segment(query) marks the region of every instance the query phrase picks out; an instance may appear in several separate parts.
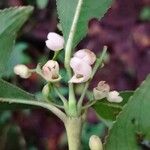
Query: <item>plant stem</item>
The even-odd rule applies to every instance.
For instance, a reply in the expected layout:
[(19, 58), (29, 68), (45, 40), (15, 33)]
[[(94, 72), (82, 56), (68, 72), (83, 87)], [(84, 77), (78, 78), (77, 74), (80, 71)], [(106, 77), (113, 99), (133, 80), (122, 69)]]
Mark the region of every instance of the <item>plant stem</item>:
[(103, 50), (99, 57), (100, 58), (97, 58), (95, 65), (93, 69), (91, 77), (89, 81), (85, 83), (85, 86), (82, 93), (78, 103), (78, 106), (77, 106), (79, 113), (81, 113), (81, 109), (83, 101), (84, 98), (87, 90), (89, 86), (90, 82), (93, 78), (95, 74), (98, 69), (102, 64), (103, 60), (107, 50), (107, 48), (108, 47), (104, 46)]
[(67, 114), (68, 112), (68, 102), (66, 98), (60, 93), (57, 87), (55, 87), (55, 84), (53, 87), (55, 91), (59, 97), (62, 101), (64, 106), (64, 108), (66, 112)]
[(64, 104), (65, 105), (67, 105), (67, 100), (60, 92), (55, 86), (53, 86), (55, 91)]
[(107, 51), (107, 46), (104, 46), (102, 53), (100, 55), (97, 60), (93, 69), (92, 75), (91, 78), (93, 78), (99, 67), (100, 66), (101, 66), (104, 59), (105, 55)]
[(77, 118), (75, 117), (71, 118), (70, 116), (69, 119), (68, 117), (65, 123), (65, 126), (67, 134), (68, 142), (68, 146), (69, 150), (80, 150), (81, 148), (81, 136), (82, 126), (83, 122), (82, 117)]
[(83, 0), (79, 0), (77, 6), (75, 14), (73, 20), (71, 27), (71, 28), (68, 38), (66, 45), (66, 49), (65, 52), (66, 50), (65, 55), (65, 64), (66, 68), (70, 73), (69, 69), (70, 71), (70, 67), (69, 65), (72, 52), (73, 46), (73, 42), (76, 30), (77, 25), (81, 10), (81, 7), (83, 3)]
[[(65, 56), (65, 67), (68, 74), (68, 77), (71, 78), (72, 74), (70, 66), (70, 61), (72, 53), (73, 46), (73, 42), (76, 30), (77, 25), (81, 10), (81, 5), (82, 7), (83, 0), (79, 0), (77, 6), (75, 14), (73, 20), (70, 31), (67, 42), (66, 41)], [(77, 115), (76, 100), (74, 90), (73, 84), (71, 83), (69, 83), (69, 108), (70, 116), (75, 116)]]
[(60, 51), (56, 51), (54, 54), (53, 58), (51, 59), (54, 60), (55, 60)]
[(65, 122), (67, 117), (66, 118), (65, 112), (64, 114), (61, 110), (49, 103), (39, 101), (33, 100), (19, 99), (14, 99), (4, 98), (0, 98), (1, 103), (2, 102), (5, 102), (11, 104), (21, 104), (35, 106), (43, 107), (43, 108), (47, 109), (53, 113), (64, 122)]

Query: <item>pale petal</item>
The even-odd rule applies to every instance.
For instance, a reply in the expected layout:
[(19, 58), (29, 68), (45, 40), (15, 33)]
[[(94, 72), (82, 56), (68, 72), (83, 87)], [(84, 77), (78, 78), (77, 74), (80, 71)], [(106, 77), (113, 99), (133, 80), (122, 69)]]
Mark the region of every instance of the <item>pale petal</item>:
[(105, 81), (100, 81), (97, 86), (97, 88), (96, 86), (93, 90), (94, 98), (97, 100), (103, 99), (103, 98), (107, 97), (110, 90), (110, 86), (108, 84), (107, 85)]
[(75, 57), (79, 58), (86, 62), (90, 65), (91, 65), (95, 62), (96, 58), (96, 56), (93, 52), (88, 49), (82, 49), (78, 51), (74, 54), (74, 58)]
[(51, 61), (49, 61), (42, 67), (42, 71), (45, 79), (48, 81), (50, 81), (57, 78), (59, 75), (59, 63), (58, 65), (57, 61), (49, 60)]
[(85, 76), (90, 76), (92, 72), (92, 67), (88, 64), (82, 60), (78, 58), (74, 57), (73, 57), (70, 62), (70, 65), (73, 70), (75, 74), (79, 74), (84, 76), (87, 75)]
[(101, 139), (96, 135), (92, 135), (90, 138), (89, 142), (89, 146), (91, 150), (103, 150), (103, 147)]
[(22, 78), (26, 78), (25, 79), (30, 77), (31, 75), (31, 73), (28, 67), (22, 64), (19, 64), (15, 66), (14, 69), (14, 73), (18, 75)]
[(58, 34), (53, 32), (50, 32), (47, 37), (49, 39), (47, 40), (46, 41), (46, 46), (50, 49), (54, 51), (58, 51), (64, 48), (64, 38)]
[(104, 98), (107, 97), (108, 93), (109, 92), (101, 91), (97, 90), (97, 88), (94, 88), (93, 91), (94, 96), (95, 100), (99, 100)]
[(115, 91), (110, 91), (112, 92), (109, 92), (107, 99), (109, 102), (113, 102), (118, 103), (122, 102), (123, 99), (120, 95), (119, 97), (119, 92)]
[(80, 83), (88, 81), (90, 79), (92, 71), (92, 67), (88, 64), (80, 59), (75, 57), (74, 56), (71, 60), (70, 65), (74, 72), (74, 76), (71, 78), (69, 82), (76, 83)]

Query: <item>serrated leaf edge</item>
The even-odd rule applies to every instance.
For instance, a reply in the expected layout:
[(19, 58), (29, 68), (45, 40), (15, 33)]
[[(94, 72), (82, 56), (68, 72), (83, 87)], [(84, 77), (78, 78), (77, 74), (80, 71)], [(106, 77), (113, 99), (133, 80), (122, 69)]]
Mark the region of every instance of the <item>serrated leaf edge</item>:
[(113, 128), (114, 124), (118, 121), (119, 116), (123, 113), (123, 110), (128, 106), (128, 102), (129, 104), (132, 99), (135, 93), (139, 91), (141, 86), (143, 86), (148, 78), (150, 78), (150, 75), (148, 75), (148, 76), (141, 84), (134, 92), (134, 93), (129, 99), (127, 103), (122, 107), (122, 111), (120, 111), (120, 112), (117, 116), (116, 114), (116, 119), (117, 120), (113, 121), (113, 125), (109, 130), (108, 128), (108, 133), (106, 137), (105, 136), (104, 145), (103, 143), (104, 149), (107, 143), (107, 139), (109, 138), (109, 134)]

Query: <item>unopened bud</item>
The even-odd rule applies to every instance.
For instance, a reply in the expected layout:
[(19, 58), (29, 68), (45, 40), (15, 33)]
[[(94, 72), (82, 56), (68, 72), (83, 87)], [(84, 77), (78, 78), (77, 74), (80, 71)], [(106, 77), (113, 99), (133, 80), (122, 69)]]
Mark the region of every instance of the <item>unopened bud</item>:
[(47, 40), (46, 41), (46, 46), (50, 49), (54, 51), (58, 51), (64, 48), (64, 38), (58, 34), (53, 32), (50, 32), (47, 37), (49, 39)]
[(76, 57), (73, 57), (70, 62), (70, 65), (73, 70), (74, 74), (72, 78), (71, 78), (69, 82), (74, 83), (81, 83), (85, 82), (89, 80), (91, 76), (92, 70), (91, 66), (87, 63)]
[(50, 96), (49, 95), (50, 90), (49, 85), (50, 84), (46, 84), (43, 88), (42, 90), (42, 94), (46, 97)]
[(101, 140), (98, 136), (94, 135), (93, 134), (90, 138), (89, 143), (90, 150), (103, 150), (103, 146)]
[(110, 90), (110, 86), (109, 85), (104, 82), (106, 81), (100, 81), (97, 86), (97, 88), (96, 86), (93, 90), (94, 98), (97, 100), (102, 99), (108, 96), (108, 94)]
[(123, 99), (120, 95), (119, 97), (119, 92), (115, 91), (111, 91), (111, 93), (110, 91), (107, 97), (107, 99), (109, 102), (113, 102), (118, 103), (122, 102)]
[(42, 69), (43, 77), (46, 79), (44, 80), (51, 81), (57, 79), (59, 76), (59, 63), (58, 65), (57, 61), (52, 60), (48, 61), (43, 67)]
[(74, 54), (74, 57), (76, 57), (80, 59), (82, 59), (82, 61), (84, 61), (88, 63), (90, 65), (91, 65), (95, 62), (96, 58), (96, 56), (93, 52), (88, 49), (82, 49), (78, 51)]
[(15, 74), (20, 76), (21, 78), (25, 78), (25, 79), (30, 77), (31, 75), (30, 69), (26, 66), (22, 64), (19, 64), (14, 67), (14, 72)]

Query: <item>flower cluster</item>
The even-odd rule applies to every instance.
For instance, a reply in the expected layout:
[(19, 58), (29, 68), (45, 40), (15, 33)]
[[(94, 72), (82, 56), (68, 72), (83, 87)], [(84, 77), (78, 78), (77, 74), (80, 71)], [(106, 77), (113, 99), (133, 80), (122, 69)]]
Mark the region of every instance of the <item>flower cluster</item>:
[(72, 78), (71, 78), (69, 82), (74, 83), (80, 83), (88, 81), (90, 79), (92, 71), (92, 69), (91, 65), (93, 65), (96, 59), (96, 58), (95, 54), (91, 51), (87, 49), (83, 49), (78, 51), (77, 51), (71, 59), (70, 64), (70, 65), (73, 70), (74, 74)]
[[(72, 69), (74, 73), (73, 77), (68, 81), (71, 83), (82, 83), (87, 81), (91, 78), (92, 72), (92, 66), (95, 62), (96, 60), (96, 56), (93, 52), (88, 49), (80, 49), (82, 50), (78, 50), (73, 56), (70, 61), (70, 66)], [(98, 83), (98, 85), (93, 90), (94, 96), (96, 100), (106, 98), (110, 102), (114, 102), (118, 103), (122, 101), (122, 98), (117, 91), (110, 91), (110, 89), (109, 85), (104, 82), (106, 81), (102, 81)], [(53, 60), (49, 60), (40, 70), (36, 71), (39, 74), (48, 82), (50, 82), (59, 81), (56, 79), (60, 79), (59, 70), (59, 65), (57, 61)], [(64, 48), (64, 38), (56, 33), (50, 32), (47, 37), (49, 39), (47, 40), (46, 41), (46, 46), (50, 49), (54, 51), (58, 51)], [(27, 66), (21, 64), (14, 66), (14, 72), (18, 75), (23, 78), (28, 78), (30, 77), (32, 72)]]
[[(47, 61), (45, 65), (41, 68), (39, 69), (41, 70), (36, 72), (41, 75), (47, 82), (50, 82), (59, 78), (60, 77), (59, 72), (59, 66), (58, 62), (53, 60), (48, 60), (50, 61)], [(55, 33), (51, 32), (47, 35), (48, 40), (46, 40), (46, 46), (50, 49), (54, 51), (58, 51), (64, 48), (64, 38), (61, 36)], [(32, 70), (31, 70), (26, 66), (22, 64), (19, 64), (15, 66), (14, 69), (15, 74), (19, 75), (22, 78), (29, 78), (31, 76), (32, 72)]]
[(107, 85), (105, 81), (100, 81), (97, 86), (97, 88), (96, 86), (93, 90), (95, 100), (99, 100), (104, 98), (108, 98), (106, 99), (110, 102), (114, 102), (118, 103), (122, 102), (123, 99), (120, 95), (119, 97), (119, 92), (115, 91), (110, 91), (110, 86), (108, 84)]

